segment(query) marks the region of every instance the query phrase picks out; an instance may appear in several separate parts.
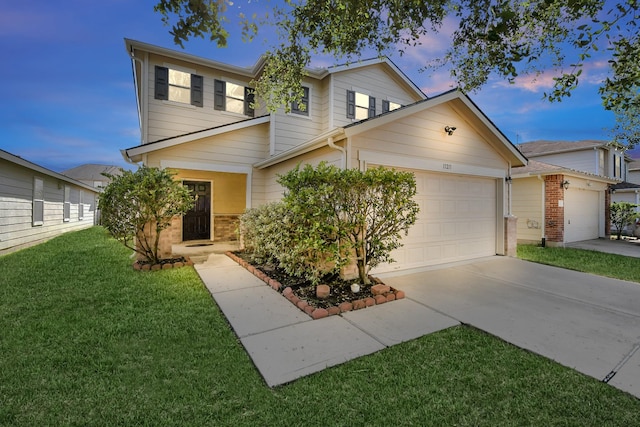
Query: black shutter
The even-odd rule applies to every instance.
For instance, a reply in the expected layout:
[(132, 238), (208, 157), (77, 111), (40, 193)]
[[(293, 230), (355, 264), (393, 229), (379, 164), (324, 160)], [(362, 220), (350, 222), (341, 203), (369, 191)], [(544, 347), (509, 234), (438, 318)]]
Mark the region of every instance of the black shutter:
[(199, 107), (203, 107), (203, 77), (195, 74), (191, 74), (191, 105)]
[(382, 100), (382, 113), (386, 113), (389, 112), (389, 101), (387, 100)]
[(220, 110), (224, 111), (226, 106), (226, 96), (225, 92), (226, 90), (226, 85), (224, 81), (218, 80), (214, 80), (214, 110)]
[(246, 87), (244, 89), (244, 114), (251, 117), (254, 117), (254, 108), (251, 106), (254, 102), (255, 97), (254, 96), (254, 90), (250, 88)]
[(376, 114), (376, 102), (375, 104), (376, 99), (373, 97), (369, 97), (369, 102), (368, 117), (370, 118), (375, 116)]
[(159, 66), (155, 66), (155, 99), (168, 100), (168, 68)]
[(348, 89), (347, 94), (347, 118), (355, 119), (355, 92), (353, 91), (349, 91)]

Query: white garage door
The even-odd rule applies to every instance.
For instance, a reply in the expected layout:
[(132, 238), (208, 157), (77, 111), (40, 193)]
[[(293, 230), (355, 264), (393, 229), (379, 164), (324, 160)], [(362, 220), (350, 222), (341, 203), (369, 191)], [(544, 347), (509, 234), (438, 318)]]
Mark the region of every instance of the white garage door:
[(417, 171), (412, 171), (416, 176), (417, 190), (416, 202), (421, 206), (417, 222), (409, 231), (409, 235), (403, 238), (404, 246), (391, 254), (397, 263), (381, 265), (374, 272), (381, 272), (422, 267), (494, 255), (496, 254), (496, 180), (492, 179)]
[(600, 201), (599, 192), (586, 190), (577, 188), (569, 188), (565, 193), (565, 216), (564, 220), (565, 224), (565, 234), (564, 238), (566, 243), (599, 238), (600, 206)]

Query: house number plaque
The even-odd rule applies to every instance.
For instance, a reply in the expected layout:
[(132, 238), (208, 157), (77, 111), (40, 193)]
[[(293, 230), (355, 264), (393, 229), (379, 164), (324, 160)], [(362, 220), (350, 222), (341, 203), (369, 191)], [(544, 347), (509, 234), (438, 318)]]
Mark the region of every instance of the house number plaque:
[(446, 170), (451, 170), (452, 168), (452, 164), (444, 163), (443, 164), (443, 169)]

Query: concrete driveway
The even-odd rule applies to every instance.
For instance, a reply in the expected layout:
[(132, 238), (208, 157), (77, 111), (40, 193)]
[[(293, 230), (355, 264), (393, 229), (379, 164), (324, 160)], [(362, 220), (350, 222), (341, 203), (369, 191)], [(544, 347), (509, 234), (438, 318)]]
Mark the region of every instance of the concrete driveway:
[(549, 358), (640, 397), (640, 284), (601, 277), (538, 264), (507, 257), (492, 257), (466, 264), (408, 275), (384, 278), (386, 283), (405, 291), (408, 298), (431, 309), (490, 333), (518, 346)]

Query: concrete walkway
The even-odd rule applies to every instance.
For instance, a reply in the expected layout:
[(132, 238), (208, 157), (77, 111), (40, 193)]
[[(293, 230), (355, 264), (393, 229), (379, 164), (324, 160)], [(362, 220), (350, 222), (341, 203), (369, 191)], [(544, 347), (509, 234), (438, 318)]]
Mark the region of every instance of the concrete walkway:
[(640, 397), (640, 285), (546, 266), (506, 257), (492, 257), (450, 267), (409, 275), (384, 278), (386, 283), (406, 292), (407, 298), (378, 306), (317, 320), (313, 320), (225, 255), (212, 254), (206, 263), (196, 265), (196, 269), (269, 386), (275, 386), (393, 345), (462, 323), (467, 323), (516, 345), (556, 361)]

